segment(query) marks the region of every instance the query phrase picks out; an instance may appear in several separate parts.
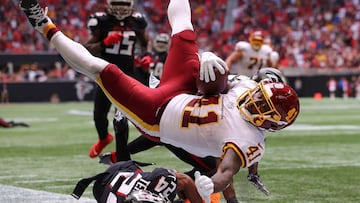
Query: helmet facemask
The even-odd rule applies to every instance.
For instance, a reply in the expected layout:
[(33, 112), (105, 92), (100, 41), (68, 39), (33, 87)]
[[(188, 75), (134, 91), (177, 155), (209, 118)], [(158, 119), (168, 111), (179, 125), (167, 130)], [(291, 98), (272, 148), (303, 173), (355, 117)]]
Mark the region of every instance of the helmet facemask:
[(155, 50), (155, 51), (160, 52), (166, 52), (168, 50), (169, 46), (170, 36), (168, 34), (164, 33), (162, 33), (158, 34), (155, 38), (154, 42), (154, 46), (153, 46)]
[[(282, 104), (274, 104), (273, 99), (275, 97), (279, 97), (279, 95), (273, 96), (273, 92), (268, 84), (272, 84), (285, 87), (287, 89), (291, 87), (285, 85), (281, 83), (271, 83), (264, 81), (262, 81), (254, 88), (246, 92), (238, 98), (238, 108), (242, 116), (253, 125), (269, 131), (275, 131), (284, 128), (289, 125), (294, 121), (297, 116), (299, 108), (297, 96), (295, 92), (291, 92), (292, 96), (288, 102), (293, 102), (289, 106), (290, 110), (286, 111), (288, 109), (283, 109)], [(287, 101), (285, 96), (280, 95), (281, 99)], [(278, 109), (282, 110), (280, 113)]]
[(107, 9), (109, 14), (110, 14), (117, 18), (115, 19), (122, 20), (131, 15), (133, 11), (134, 4), (134, 0), (107, 0)]

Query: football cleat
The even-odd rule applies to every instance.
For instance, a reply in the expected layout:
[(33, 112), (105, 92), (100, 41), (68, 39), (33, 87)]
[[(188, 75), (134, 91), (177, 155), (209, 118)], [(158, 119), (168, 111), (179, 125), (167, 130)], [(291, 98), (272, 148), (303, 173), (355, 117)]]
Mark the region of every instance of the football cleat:
[(256, 188), (258, 189), (266, 195), (269, 195), (270, 193), (270, 192), (265, 186), (260, 179), (260, 176), (256, 174), (249, 174), (247, 177), (248, 181)]
[(47, 12), (47, 8), (46, 7), (45, 11), (42, 9), (37, 1), (38, 0), (23, 0), (20, 2), (20, 6), (22, 10), (23, 10), (32, 26), (37, 30), (42, 33), (43, 31), (43, 27), (47, 24), (49, 23), (50, 19), (46, 16)]
[(105, 152), (107, 153), (100, 154), (99, 157), (99, 163), (101, 163), (107, 165), (111, 165), (115, 163), (116, 161), (116, 152)]
[(114, 138), (112, 137), (114, 136), (109, 133), (106, 138), (102, 140), (98, 140), (95, 144), (94, 143), (90, 149), (89, 153), (89, 157), (91, 158), (94, 158), (98, 156), (106, 146), (112, 142)]

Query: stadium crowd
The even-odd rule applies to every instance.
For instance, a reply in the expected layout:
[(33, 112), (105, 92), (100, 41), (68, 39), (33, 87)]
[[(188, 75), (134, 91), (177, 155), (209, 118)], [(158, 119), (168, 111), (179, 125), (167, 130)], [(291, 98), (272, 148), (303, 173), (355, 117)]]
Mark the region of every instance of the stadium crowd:
[[(248, 39), (249, 33), (256, 29), (261, 29), (266, 32), (267, 40), (280, 55), (279, 68), (293, 67), (305, 69), (309, 68), (360, 69), (360, 0), (354, 0), (274, 0), (270, 1), (250, 0), (197, 0), (191, 1), (193, 10), (193, 21), (197, 30), (199, 47), (201, 51), (213, 51), (225, 59), (232, 51), (236, 42)], [(10, 53), (21, 54), (46, 52), (51, 53), (56, 53), (54, 47), (48, 45), (44, 39), (29, 26), (24, 15), (19, 15), (19, 9), (17, 0), (1, 0), (0, 5), (0, 53)], [(49, 7), (49, 15), (65, 34), (76, 41), (83, 43), (89, 39), (89, 33), (86, 24), (89, 15), (95, 11), (102, 11), (105, 5), (93, 0), (41, 0), (39, 4), (46, 3)], [(150, 32), (169, 32), (170, 28), (166, 16), (166, 1), (156, 0), (137, 0), (137, 6), (143, 10), (153, 26)], [(56, 73), (59, 68), (54, 66), (48, 72)], [(28, 65), (19, 69), (24, 71), (30, 70)], [(233, 2), (235, 6), (229, 8), (229, 2)], [(150, 37), (156, 35), (150, 33)]]

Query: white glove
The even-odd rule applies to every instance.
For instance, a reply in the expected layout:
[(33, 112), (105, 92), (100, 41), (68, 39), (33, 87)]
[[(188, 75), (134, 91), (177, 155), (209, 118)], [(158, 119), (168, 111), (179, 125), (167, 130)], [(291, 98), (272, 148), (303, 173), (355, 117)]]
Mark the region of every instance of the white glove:
[(214, 81), (216, 80), (214, 69), (215, 67), (221, 74), (225, 74), (228, 70), (228, 68), (224, 60), (223, 60), (211, 52), (204, 52), (201, 54), (200, 61), (200, 80), (205, 80), (206, 84), (207, 83), (211, 81), (209, 80)]
[(203, 200), (205, 200), (206, 203), (210, 203), (210, 196), (214, 191), (214, 184), (212, 180), (208, 177), (204, 175), (201, 175), (199, 171), (196, 171), (194, 175), (195, 177), (195, 184), (198, 191)]

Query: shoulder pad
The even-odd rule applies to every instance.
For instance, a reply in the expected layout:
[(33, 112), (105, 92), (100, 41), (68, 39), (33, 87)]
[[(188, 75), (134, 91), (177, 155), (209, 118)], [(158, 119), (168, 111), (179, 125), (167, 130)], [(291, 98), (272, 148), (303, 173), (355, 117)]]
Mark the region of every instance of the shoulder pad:
[(91, 13), (90, 18), (99, 18), (107, 16), (108, 15), (104, 12), (96, 12), (92, 14)]
[(264, 51), (271, 52), (272, 50), (272, 49), (269, 45), (265, 44), (263, 45), (262, 45), (261, 49), (266, 50)]
[(88, 28), (93, 27), (95, 27), (99, 25), (100, 21), (101, 21), (107, 18), (107, 14), (104, 12), (97, 12), (91, 15), (90, 16), (88, 20), (87, 25)]
[(235, 50), (243, 50), (251, 48), (250, 44), (248, 42), (244, 41), (239, 41), (235, 46)]
[(134, 12), (132, 15), (132, 17), (137, 18), (145, 18), (143, 14), (139, 12)]
[(279, 61), (280, 57), (278, 52), (274, 51), (270, 52), (270, 57), (269, 55), (270, 61), (271, 61), (273, 66), (277, 64)]
[(130, 22), (133, 22), (131, 23), (133, 28), (137, 30), (142, 30), (146, 28), (147, 26), (147, 22), (144, 15), (138, 12), (134, 13), (133, 13), (130, 19)]

